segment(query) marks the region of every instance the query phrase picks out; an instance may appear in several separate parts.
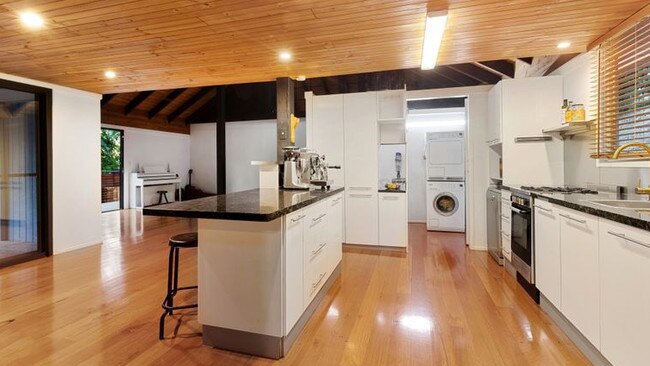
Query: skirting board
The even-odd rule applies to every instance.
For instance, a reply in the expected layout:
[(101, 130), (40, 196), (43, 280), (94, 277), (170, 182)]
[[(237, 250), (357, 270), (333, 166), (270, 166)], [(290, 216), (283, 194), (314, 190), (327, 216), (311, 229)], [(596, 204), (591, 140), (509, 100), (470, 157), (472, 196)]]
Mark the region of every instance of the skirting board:
[(326, 282), (299, 319), (287, 336), (283, 337), (278, 337), (206, 325), (202, 326), (202, 332), (203, 344), (216, 348), (262, 357), (273, 359), (279, 359), (285, 356), (289, 351), (291, 347), (335, 281), (340, 277), (341, 271), (341, 263), (339, 263)]
[(612, 366), (612, 364), (601, 354), (597, 348), (592, 345), (587, 338), (583, 336), (581, 332), (571, 324), (551, 302), (540, 293), (540, 305), (542, 309), (553, 321), (569, 338), (593, 365), (602, 366)]
[(59, 250), (56, 247), (56, 245), (54, 245), (53, 255), (57, 255), (77, 250), (97, 245), (101, 245), (103, 244), (102, 240), (94, 240), (92, 241), (76, 245)]

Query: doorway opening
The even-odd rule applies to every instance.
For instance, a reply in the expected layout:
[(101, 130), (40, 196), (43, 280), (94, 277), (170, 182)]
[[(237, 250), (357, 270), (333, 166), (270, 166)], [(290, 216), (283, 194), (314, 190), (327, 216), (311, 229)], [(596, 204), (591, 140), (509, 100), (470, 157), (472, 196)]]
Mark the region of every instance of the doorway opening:
[(101, 128), (101, 211), (105, 212), (119, 210), (124, 208), (124, 140), (124, 131), (119, 129)]
[(50, 229), (51, 216), (50, 193), (50, 175), (51, 157), (50, 150), (51, 90), (29, 85), (0, 80), (0, 267), (22, 262), (52, 254)]
[(410, 183), (408, 187), (409, 193), (409, 222), (425, 222), (428, 231), (442, 231), (466, 233), (466, 174), (467, 116), (464, 96), (458, 98), (438, 98), (411, 100), (407, 101), (408, 113), (406, 125), (409, 155), (417, 158), (409, 160)]

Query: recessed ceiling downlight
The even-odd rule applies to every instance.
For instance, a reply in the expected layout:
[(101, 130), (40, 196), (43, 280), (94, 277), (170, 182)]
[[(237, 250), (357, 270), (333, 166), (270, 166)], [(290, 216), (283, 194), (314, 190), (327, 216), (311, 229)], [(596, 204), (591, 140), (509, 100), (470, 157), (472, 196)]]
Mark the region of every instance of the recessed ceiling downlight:
[(571, 46), (571, 43), (567, 41), (563, 41), (563, 42), (558, 43), (557, 48), (561, 49), (565, 49)]
[(286, 51), (281, 51), (279, 54), (279, 59), (284, 62), (287, 62), (291, 60), (292, 59), (292, 55), (290, 52)]
[(26, 27), (34, 29), (38, 29), (44, 27), (44, 21), (43, 17), (36, 13), (32, 11), (26, 11), (21, 13), (20, 14), (20, 20)]
[(117, 77), (117, 75), (115, 71), (111, 70), (107, 70), (104, 72), (104, 76), (108, 79), (113, 79)]

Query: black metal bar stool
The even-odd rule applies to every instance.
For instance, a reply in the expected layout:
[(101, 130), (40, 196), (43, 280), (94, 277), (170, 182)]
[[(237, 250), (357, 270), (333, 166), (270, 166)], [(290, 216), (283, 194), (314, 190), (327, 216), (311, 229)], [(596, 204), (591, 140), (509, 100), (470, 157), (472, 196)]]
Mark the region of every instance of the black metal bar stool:
[(164, 190), (160, 190), (156, 192), (159, 194), (159, 199), (158, 204), (162, 204), (163, 199), (164, 197), (165, 203), (169, 203), (167, 196), (168, 191)]
[(162, 303), (162, 307), (164, 311), (160, 319), (159, 339), (164, 339), (164, 322), (167, 315), (173, 315), (173, 311), (198, 307), (198, 304), (191, 304), (174, 306), (174, 297), (178, 291), (198, 288), (198, 286), (192, 286), (178, 287), (178, 278), (179, 252), (181, 248), (196, 248), (198, 245), (198, 235), (195, 231), (190, 233), (185, 233), (172, 236), (169, 240), (170, 251), (169, 258), (167, 293)]

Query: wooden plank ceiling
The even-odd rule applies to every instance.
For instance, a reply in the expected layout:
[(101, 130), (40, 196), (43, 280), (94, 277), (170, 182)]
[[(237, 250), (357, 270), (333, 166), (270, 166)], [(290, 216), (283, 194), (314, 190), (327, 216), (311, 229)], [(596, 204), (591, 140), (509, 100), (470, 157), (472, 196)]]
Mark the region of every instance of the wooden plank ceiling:
[[(588, 44), (620, 23), (647, 4), (647, 0), (435, 0), (287, 0), (283, 1), (253, 0), (104, 0), (0, 0), (0, 71), (105, 94), (112, 93), (268, 81), (284, 76), (305, 75), (309, 78), (419, 67), (425, 15), (428, 10), (449, 9), (449, 19), (439, 58), (439, 64), (455, 64), (489, 60), (558, 54), (557, 42), (570, 41), (572, 46), (563, 52), (584, 52)], [(45, 17), (45, 28), (37, 31), (25, 29), (18, 21), (18, 12), (27, 9), (37, 11)], [(277, 56), (282, 49), (293, 53), (293, 62), (281, 63)], [(111, 68), (119, 74), (115, 80), (104, 80), (103, 71)]]

